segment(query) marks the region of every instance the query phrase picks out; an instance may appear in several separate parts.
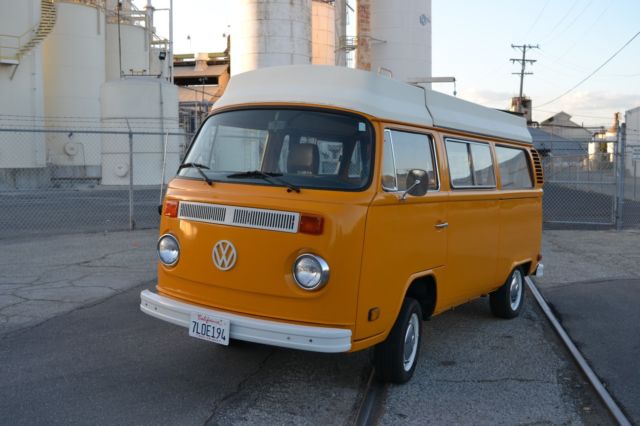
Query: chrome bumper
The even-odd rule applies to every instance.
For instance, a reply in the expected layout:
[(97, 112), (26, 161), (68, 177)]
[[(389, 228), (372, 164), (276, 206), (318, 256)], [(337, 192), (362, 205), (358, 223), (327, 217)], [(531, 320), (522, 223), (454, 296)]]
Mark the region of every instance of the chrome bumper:
[(333, 353), (350, 351), (351, 345), (351, 330), (347, 329), (331, 328), (299, 325), (253, 318), (205, 308), (178, 301), (152, 292), (144, 289), (141, 293), (141, 300), (140, 309), (146, 314), (179, 326), (189, 327), (191, 313), (201, 313), (230, 321), (230, 338), (275, 346), (318, 352)]

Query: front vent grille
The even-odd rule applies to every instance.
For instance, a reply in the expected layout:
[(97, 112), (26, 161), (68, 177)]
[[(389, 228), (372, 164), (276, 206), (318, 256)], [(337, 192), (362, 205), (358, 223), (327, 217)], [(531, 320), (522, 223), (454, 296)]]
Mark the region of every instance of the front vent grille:
[(270, 211), (251, 209), (242, 208), (234, 210), (233, 223), (239, 226), (250, 226), (264, 229), (285, 230), (292, 232), (297, 231), (297, 215), (290, 213)]
[(181, 218), (214, 223), (224, 223), (227, 210), (222, 206), (201, 203), (181, 202), (179, 204), (179, 217)]
[(539, 154), (536, 150), (532, 148), (531, 151), (532, 159), (533, 157), (535, 171), (536, 181), (538, 184), (543, 185), (544, 183), (544, 178), (543, 169), (541, 161)]
[(230, 206), (192, 202), (180, 202), (178, 217), (181, 219), (239, 227), (252, 228), (276, 231), (294, 233), (298, 232), (298, 227), (300, 214), (291, 212)]

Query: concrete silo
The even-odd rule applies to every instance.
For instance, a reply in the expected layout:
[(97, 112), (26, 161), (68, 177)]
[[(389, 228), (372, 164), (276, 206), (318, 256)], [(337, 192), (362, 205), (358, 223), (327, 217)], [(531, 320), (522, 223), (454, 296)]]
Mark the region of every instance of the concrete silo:
[[(40, 42), (47, 35), (55, 21), (55, 9), (50, 1), (32, 0), (19, 1), (9, 0), (0, 0), (0, 127), (42, 127), (44, 112), (42, 61), (42, 48)], [(45, 170), (46, 152), (43, 133), (22, 133), (0, 132), (0, 188), (31, 187), (37, 186), (39, 181), (46, 178)]]
[(336, 65), (336, 47), (335, 43), (336, 23), (336, 12), (333, 2), (322, 0), (312, 0), (312, 19), (311, 23), (312, 37), (312, 63), (320, 65)]
[(258, 68), (281, 65), (296, 64), (311, 64), (311, 0), (233, 0), (232, 5), (233, 9), (231, 35), (231, 74), (233, 75)]
[[(133, 143), (133, 184), (138, 185), (156, 185), (160, 183), (163, 167), (163, 161), (166, 152), (165, 183), (175, 174), (186, 142), (185, 137), (176, 135), (180, 130), (178, 124), (178, 93), (177, 86), (170, 84), (164, 80), (153, 77), (131, 77), (107, 82), (102, 87), (101, 93), (102, 115), (102, 127), (112, 131), (126, 132), (130, 129), (134, 132), (156, 133), (151, 135), (136, 134)], [(125, 185), (129, 183), (130, 158), (129, 151), (129, 138), (127, 134), (110, 134), (103, 135), (102, 144), (102, 185)], [(174, 135), (163, 136), (168, 132)]]
[(378, 0), (358, 0), (358, 50), (357, 54), (358, 68), (370, 70), (374, 72), (390, 73), (393, 78), (407, 82), (431, 78), (431, 53), (432, 49), (431, 22), (431, 0), (398, 0), (394, 1)]
[(144, 74), (150, 71), (150, 46), (151, 30), (147, 27), (149, 23), (147, 12), (135, 10), (129, 2), (124, 2), (120, 14), (120, 22), (118, 26), (118, 18), (117, 1), (109, 0), (106, 5), (107, 20), (106, 29), (106, 81), (118, 79), (124, 74)]
[[(55, 3), (57, 10), (57, 23), (44, 42), (43, 49), (45, 114), (48, 126), (55, 127), (63, 120), (67, 123), (71, 121), (81, 126), (94, 128), (100, 125), (100, 88), (105, 79), (105, 13), (97, 0), (79, 3), (59, 1)], [(52, 168), (53, 178), (100, 178), (101, 139), (99, 135), (66, 133), (51, 134), (47, 135), (47, 143), (49, 162), (57, 167)]]

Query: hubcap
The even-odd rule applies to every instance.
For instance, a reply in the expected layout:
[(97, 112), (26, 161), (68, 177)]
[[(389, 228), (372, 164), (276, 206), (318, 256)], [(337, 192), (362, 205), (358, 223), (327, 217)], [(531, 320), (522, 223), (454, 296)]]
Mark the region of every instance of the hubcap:
[(510, 299), (510, 306), (513, 311), (517, 310), (521, 302), (523, 289), (522, 276), (521, 272), (519, 270), (515, 270), (512, 276), (512, 279), (510, 285), (510, 289), (509, 293)]
[(403, 361), (404, 371), (410, 371), (415, 361), (418, 348), (419, 334), (419, 320), (417, 314), (413, 313), (410, 318), (407, 326), (404, 343), (404, 354)]

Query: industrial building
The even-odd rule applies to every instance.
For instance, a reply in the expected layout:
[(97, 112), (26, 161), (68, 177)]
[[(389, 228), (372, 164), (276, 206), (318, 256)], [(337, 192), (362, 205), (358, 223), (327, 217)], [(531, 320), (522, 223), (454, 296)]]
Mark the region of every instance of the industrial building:
[[(0, 132), (0, 189), (49, 187), (55, 181), (91, 183), (95, 185), (148, 185), (167, 181), (175, 171), (187, 143), (182, 133), (194, 130), (212, 105), (221, 95), (230, 76), (260, 67), (294, 64), (346, 65), (349, 53), (357, 52), (357, 67), (386, 75), (403, 81), (429, 84), (431, 76), (431, 0), (402, 0), (393, 2), (358, 0), (356, 10), (345, 0), (234, 0), (229, 45), (225, 52), (174, 56), (171, 41), (156, 36), (154, 25), (155, 11), (152, 0), (148, 0), (145, 9), (139, 9), (129, 0), (0, 0), (0, 125), (5, 131)], [(357, 17), (357, 36), (347, 36), (347, 13), (350, 8)], [(128, 132), (151, 133), (135, 146), (131, 156)], [(6, 129), (47, 130), (16, 133)]]

